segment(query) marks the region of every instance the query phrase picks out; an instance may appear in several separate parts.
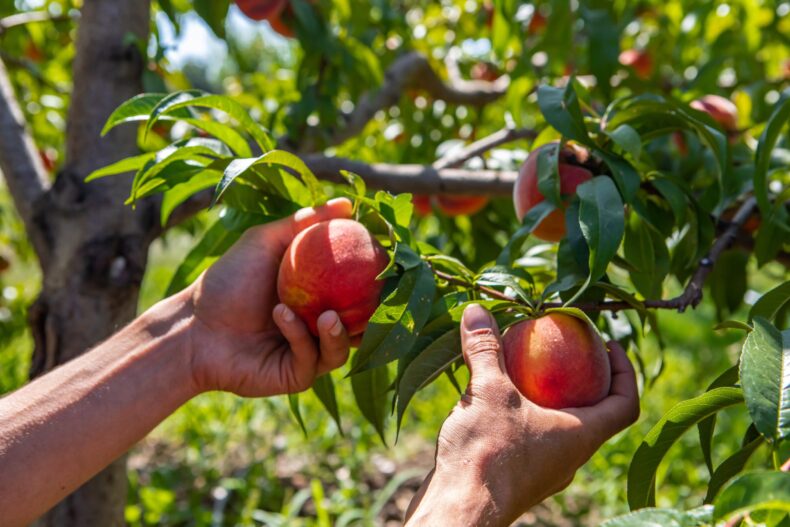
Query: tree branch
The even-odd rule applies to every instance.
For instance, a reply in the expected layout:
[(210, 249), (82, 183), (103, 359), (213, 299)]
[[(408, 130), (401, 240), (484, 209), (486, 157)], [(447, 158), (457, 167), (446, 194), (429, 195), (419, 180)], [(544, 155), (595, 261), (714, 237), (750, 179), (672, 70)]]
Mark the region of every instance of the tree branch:
[(11, 28), (32, 23), (51, 21), (55, 22), (69, 20), (73, 19), (71, 15), (62, 15), (54, 16), (47, 11), (40, 10), (38, 11), (31, 11), (14, 14), (0, 19), (0, 36)]
[(36, 232), (34, 220), (34, 205), (46, 191), (49, 185), (46, 171), (32, 138), (27, 129), (23, 113), (17, 102), (9, 76), (3, 62), (0, 59), (0, 169), (7, 183), (17, 209), (29, 233), (33, 236)]
[[(663, 300), (646, 300), (638, 303), (643, 307), (650, 309), (675, 309), (682, 313), (688, 307), (696, 307), (702, 299), (704, 282), (722, 252), (732, 244), (739, 230), (756, 208), (756, 201), (755, 197), (749, 197), (738, 210), (727, 228), (714, 243), (707, 256), (701, 260), (697, 269), (682, 293), (674, 298)], [(586, 312), (599, 311), (618, 311), (630, 309), (635, 309), (635, 304), (623, 301), (603, 301), (599, 302), (579, 302), (566, 306), (560, 302), (543, 303), (541, 308), (574, 307)], [(434, 269), (434, 274), (440, 278), (455, 284), (476, 289), (494, 298), (527, 305), (522, 301), (490, 288), (470, 283)]]
[(431, 194), (443, 193), (466, 194), (475, 194), (484, 193), (488, 194), (509, 195), (518, 173), (510, 171), (470, 170), (449, 168), (437, 169), (431, 166), (414, 164), (370, 164), (338, 157), (330, 157), (319, 154), (303, 155), (304, 162), (318, 178), (338, 182), (345, 182), (340, 173), (341, 169), (360, 175), (369, 187), (387, 190), (395, 193), (408, 192)]
[(493, 82), (457, 80), (448, 83), (439, 77), (425, 56), (417, 52), (410, 52), (396, 59), (385, 72), (382, 86), (376, 91), (363, 95), (354, 110), (343, 116), (344, 126), (326, 136), (318, 126), (308, 127), (294, 149), (304, 152), (313, 152), (331, 146), (338, 145), (361, 133), (378, 111), (396, 105), (402, 94), (408, 88), (424, 90), (436, 99), (441, 99), (449, 103), (481, 106), (490, 103), (504, 95), (509, 85), (509, 77), (503, 76)]
[(520, 139), (533, 138), (537, 135), (535, 131), (522, 128), (505, 128), (468, 145), (461, 149), (450, 152), (435, 162), (432, 167), (438, 170), (460, 166), (467, 161), (501, 145)]

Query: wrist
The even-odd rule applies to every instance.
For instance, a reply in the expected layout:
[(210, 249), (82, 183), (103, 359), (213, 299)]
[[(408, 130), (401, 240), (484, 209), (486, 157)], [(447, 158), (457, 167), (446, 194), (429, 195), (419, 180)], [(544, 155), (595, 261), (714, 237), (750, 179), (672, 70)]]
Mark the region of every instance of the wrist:
[(178, 389), (187, 400), (203, 392), (195, 381), (193, 369), (195, 351), (194, 346), (195, 319), (191, 292), (188, 288), (159, 302), (146, 311), (134, 324), (139, 331), (143, 333), (150, 344), (150, 349), (168, 357), (167, 363), (169, 372), (168, 378), (172, 380), (172, 386)]
[(419, 502), (407, 522), (408, 527), (440, 525), (449, 526), (490, 526), (509, 525), (499, 508), (488, 487), (474, 475), (467, 473), (445, 471), (437, 468), (424, 483), (426, 489), (421, 489), (422, 496), (417, 498)]

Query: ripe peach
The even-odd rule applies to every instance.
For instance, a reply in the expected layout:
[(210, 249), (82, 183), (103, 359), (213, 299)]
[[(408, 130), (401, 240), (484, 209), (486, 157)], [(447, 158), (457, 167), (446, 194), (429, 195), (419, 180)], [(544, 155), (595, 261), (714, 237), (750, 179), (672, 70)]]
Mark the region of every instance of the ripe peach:
[(252, 19), (258, 21), (266, 20), (278, 16), (288, 3), (288, 0), (236, 0), (237, 5), (244, 15)]
[(540, 10), (535, 10), (530, 20), (527, 31), (529, 35), (533, 35), (537, 34), (543, 30), (548, 25), (548, 21), (545, 15), (541, 14)]
[(729, 99), (716, 95), (706, 95), (701, 98), (691, 102), (690, 107), (708, 114), (728, 132), (733, 132), (737, 130), (738, 109)]
[(624, 66), (632, 68), (638, 77), (643, 79), (647, 79), (652, 75), (653, 69), (653, 63), (652, 58), (649, 52), (631, 49), (620, 52), (619, 58), (619, 62)]
[(488, 197), (484, 196), (452, 195), (437, 195), (436, 200), (437, 206), (441, 212), (448, 216), (471, 215), (475, 214), (484, 208), (488, 202)]
[(611, 372), (607, 349), (603, 341), (587, 322), (573, 316), (561, 313), (550, 313), (539, 318), (518, 323), (508, 329), (503, 338), (504, 357), (507, 372), (517, 389), (526, 397), (540, 406), (557, 409), (564, 408), (590, 406), (600, 402), (609, 392), (611, 381)]
[(350, 337), (363, 333), (371, 316), (378, 306), (384, 281), (375, 279), (388, 266), (389, 258), (385, 250), (362, 224), (348, 219), (334, 219), (313, 225), (298, 234), (287, 249), (279, 269), (277, 288), (280, 301), (287, 305), (306, 323), (313, 334), (317, 335), (317, 320), (322, 311), (336, 310)]
[[(545, 199), (538, 187), (537, 161), (540, 152), (546, 148), (558, 148), (558, 142), (547, 144), (532, 151), (521, 168), (513, 190), (514, 205), (517, 217), (521, 222), (529, 210)], [(592, 173), (584, 168), (569, 163), (573, 161), (585, 162), (589, 154), (584, 148), (567, 146), (559, 153), (559, 162), (560, 192), (562, 196), (569, 196), (574, 194), (578, 186), (592, 178)], [(538, 224), (532, 233), (537, 237), (546, 241), (557, 242), (565, 236), (565, 214), (563, 209), (558, 209), (553, 211)]]
[(422, 195), (416, 194), (412, 196), (412, 204), (413, 204), (415, 213), (419, 216), (429, 216), (432, 212), (431, 198), (427, 195)]
[(501, 75), (498, 69), (495, 65), (485, 62), (477, 62), (472, 67), (470, 71), (470, 77), (474, 80), (478, 80), (492, 82), (498, 79)]

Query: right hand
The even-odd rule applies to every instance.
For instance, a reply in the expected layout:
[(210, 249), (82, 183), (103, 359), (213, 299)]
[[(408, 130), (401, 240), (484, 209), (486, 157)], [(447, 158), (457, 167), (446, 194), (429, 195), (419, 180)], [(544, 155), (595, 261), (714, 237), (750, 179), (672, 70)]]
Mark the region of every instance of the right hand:
[(466, 392), (442, 426), (437, 444), (435, 468), (416, 495), (407, 513), (408, 525), (434, 525), (441, 518), (441, 525), (508, 525), (528, 509), (569, 485), (577, 471), (606, 440), (635, 421), (639, 414), (639, 401), (634, 371), (623, 349), (615, 342), (609, 342), (612, 382), (609, 395), (596, 406), (558, 410), (542, 408), (520, 394), (506, 373), (499, 330), (493, 317), (480, 305), (470, 305), (464, 312), (461, 327), (463, 355), (471, 374)]

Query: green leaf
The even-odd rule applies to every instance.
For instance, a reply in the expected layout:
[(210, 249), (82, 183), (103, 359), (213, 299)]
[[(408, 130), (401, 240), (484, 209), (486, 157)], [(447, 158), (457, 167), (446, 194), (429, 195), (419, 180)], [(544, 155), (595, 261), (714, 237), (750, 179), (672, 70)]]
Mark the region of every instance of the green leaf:
[(678, 403), (664, 415), (645, 437), (632, 458), (628, 475), (628, 500), (631, 510), (655, 505), (655, 486), (656, 472), (661, 461), (669, 449), (688, 428), (714, 413), (743, 401), (743, 392), (738, 388), (723, 387), (714, 389), (694, 398)]
[(715, 325), (713, 329), (715, 330), (730, 329), (734, 329), (746, 331), (747, 333), (752, 330), (751, 326), (742, 322), (733, 320), (727, 320), (722, 322)]
[(772, 322), (775, 317), (790, 301), (790, 281), (786, 281), (773, 289), (764, 294), (761, 298), (756, 301), (750, 310), (748, 316), (749, 323), (756, 317), (761, 317)]
[(277, 165), (292, 170), (297, 173), (310, 192), (314, 205), (321, 205), (326, 197), (320, 183), (311, 171), (300, 158), (291, 153), (279, 150), (272, 150), (256, 158), (246, 158), (234, 159), (226, 168), (215, 192), (214, 203), (218, 201), (234, 180), (245, 175), (257, 165)]
[[(181, 112), (191, 107), (202, 107), (222, 111), (237, 121), (241, 128), (254, 139), (264, 153), (274, 148), (274, 144), (266, 129), (250, 117), (247, 109), (237, 102), (227, 96), (206, 94), (197, 90), (189, 90), (171, 94), (162, 99), (152, 110), (147, 126), (149, 131), (155, 123), (166, 116)], [(186, 115), (191, 118), (191, 113)]]
[(790, 512), (790, 473), (786, 472), (766, 471), (761, 471), (745, 474), (737, 478), (727, 487), (721, 493), (715, 501), (714, 506), (713, 520), (716, 522), (757, 510), (778, 510)]
[(180, 120), (204, 131), (222, 141), (237, 155), (241, 157), (252, 157), (252, 153), (249, 144), (245, 138), (230, 126), (213, 120), (203, 119), (184, 118)]
[(239, 237), (241, 233), (228, 231), (220, 219), (206, 230), (201, 240), (197, 243), (178, 267), (164, 296), (171, 296), (192, 283), (206, 269), (232, 246)]
[(730, 249), (721, 253), (707, 281), (717, 312), (719, 320), (724, 319), (725, 315), (734, 313), (742, 304), (748, 287), (747, 280), (747, 267), (750, 253), (740, 249)]
[(713, 502), (722, 487), (731, 479), (743, 470), (749, 459), (760, 446), (765, 442), (763, 436), (758, 436), (723, 461), (712, 474), (709, 483), (704, 503), (708, 504)]
[[(351, 377), (352, 390), (358, 407), (363, 416), (373, 425), (382, 442), (386, 444), (384, 429), (385, 420), (389, 406), (387, 396), (390, 385), (388, 367), (384, 365), (377, 368), (367, 370), (356, 374)], [(352, 369), (358, 364), (357, 360), (358, 352), (352, 360)]]
[(511, 289), (524, 301), (531, 305), (532, 301), (531, 297), (523, 288), (521, 284), (521, 279), (526, 279), (531, 282), (531, 278), (525, 271), (512, 269), (502, 266), (494, 266), (484, 270), (476, 278), (476, 283), (486, 286), (498, 286), (507, 287)]
[(313, 384), (312, 389), (315, 394), (326, 409), (336, 424), (341, 436), (343, 434), (334, 383), (331, 374), (327, 373), (316, 378)]
[(556, 207), (560, 207), (562, 202), (561, 193), (561, 189), (558, 163), (558, 159), (560, 148), (557, 146), (547, 148), (543, 148), (538, 152), (537, 167), (537, 184), (539, 192), (546, 198), (544, 199)]
[(166, 225), (173, 211), (188, 199), (199, 192), (212, 188), (216, 185), (221, 176), (220, 172), (208, 170), (204, 170), (185, 182), (173, 186), (164, 192), (160, 209), (160, 222), (162, 226)]
[(713, 511), (712, 507), (704, 507), (687, 512), (670, 509), (646, 508), (620, 516), (603, 522), (599, 527), (700, 527), (709, 523)]
[(740, 365), (740, 376), (747, 407), (757, 429), (767, 439), (773, 442), (780, 441), (790, 435), (790, 330), (781, 332), (762, 317), (755, 317), (753, 323), (754, 329), (747, 337), (743, 347)]
[(138, 170), (155, 157), (156, 153), (147, 153), (134, 156), (128, 157), (99, 169), (92, 172), (85, 178), (85, 182), (89, 182), (100, 178), (112, 175), (123, 174), (129, 172)]
[(193, 0), (195, 12), (201, 17), (218, 37), (222, 39), (225, 38), (225, 21), (229, 7), (229, 0)]
[(589, 249), (589, 275), (586, 283), (573, 297), (578, 297), (589, 284), (599, 279), (605, 274), (607, 266), (616, 253), (624, 234), (625, 224), (623, 204), (619, 194), (612, 180), (607, 177), (596, 177), (584, 183), (577, 188), (577, 193), (579, 197), (579, 226)]
[(587, 5), (581, 4), (581, 13), (587, 27), (596, 29), (589, 32), (588, 61), (589, 66), (597, 81), (597, 85), (602, 89), (605, 97), (609, 98), (611, 90), (611, 79), (618, 67), (620, 29), (609, 9), (589, 9)]
[(615, 143), (618, 146), (635, 160), (639, 159), (641, 155), (641, 150), (642, 146), (641, 142), (641, 138), (636, 130), (627, 124), (623, 124), (611, 132), (605, 132)]
[(430, 314), (436, 287), (434, 276), (428, 264), (422, 263), (420, 265), (404, 272), (395, 290), (384, 300), (371, 317), (356, 356), (356, 361), (349, 374), (353, 376), (359, 373), (388, 363), (401, 357), (411, 349), (421, 329), (427, 321)]
[[(124, 102), (111, 114), (101, 132), (102, 136), (117, 125), (128, 122), (147, 120), (153, 110), (168, 94), (156, 93), (139, 94)], [(172, 115), (173, 118), (180, 117), (190, 118), (191, 114), (187, 110), (184, 109)]]
[[(716, 422), (716, 414), (712, 414), (698, 423), (698, 430), (702, 452), (710, 474), (714, 472), (711, 450), (711, 444)], [(738, 364), (727, 369), (721, 374), (707, 387), (706, 391), (721, 387), (737, 385), (739, 377), (739, 371)]]
[[(760, 137), (755, 155), (755, 169), (753, 177), (755, 196), (764, 218), (770, 218), (773, 214), (769, 195), (768, 180), (768, 172), (771, 159), (771, 153), (780, 136), (780, 132), (790, 118), (790, 98), (786, 98), (783, 102), (776, 107)], [(775, 224), (780, 225), (788, 220), (786, 212), (777, 217)]]
[(564, 136), (591, 147), (595, 146), (588, 134), (577, 95), (572, 82), (569, 81), (565, 88), (557, 88), (542, 84), (538, 88), (538, 103), (540, 110), (547, 122)]
[(671, 179), (667, 177), (657, 177), (650, 181), (651, 183), (667, 202), (673, 213), (676, 225), (682, 225), (686, 217), (686, 212), (688, 204), (685, 192)]
[(288, 395), (289, 407), (292, 415), (295, 419), (299, 425), (306, 438), (307, 432), (301, 413), (300, 405), (299, 400), (299, 393), (290, 393)]
[(458, 328), (453, 328), (437, 338), (413, 359), (405, 369), (398, 383), (397, 392), (397, 426), (399, 430), (403, 417), (410, 401), (417, 392), (432, 382), (457, 360), (462, 356), (461, 351), (460, 333)]
[(513, 234), (505, 247), (497, 258), (496, 262), (500, 265), (511, 265), (514, 260), (521, 256), (520, 251), (526, 240), (532, 232), (556, 207), (549, 202), (544, 200), (529, 210), (523, 219), (521, 227)]

